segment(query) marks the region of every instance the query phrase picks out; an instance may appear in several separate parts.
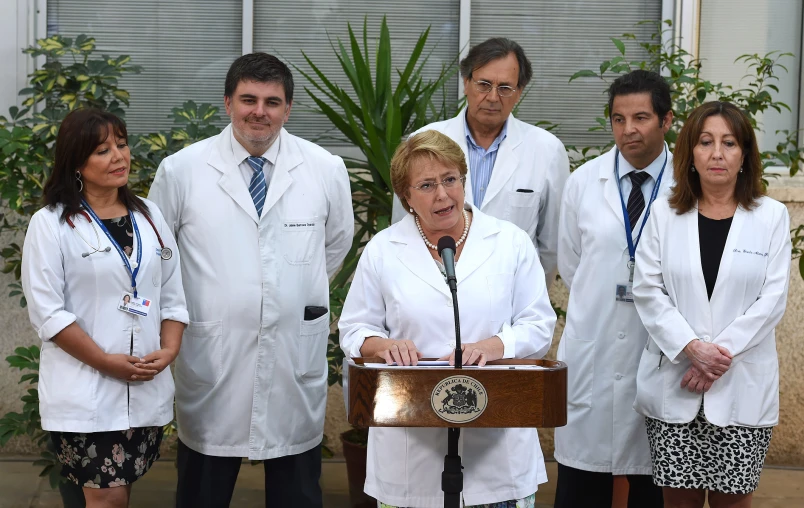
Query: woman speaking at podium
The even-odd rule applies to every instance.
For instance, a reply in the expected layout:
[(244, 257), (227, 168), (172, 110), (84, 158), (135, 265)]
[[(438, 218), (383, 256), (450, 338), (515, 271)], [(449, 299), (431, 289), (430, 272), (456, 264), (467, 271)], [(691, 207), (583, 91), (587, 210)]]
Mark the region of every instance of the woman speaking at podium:
[[(398, 147), (391, 164), (392, 188), (409, 214), (401, 221), (377, 234), (365, 247), (339, 321), (341, 346), (348, 357), (381, 357), (390, 364), (415, 365), (422, 356), (453, 360), (455, 343), (453, 310), (450, 292), (435, 244), (446, 235), (456, 239), (455, 267), (460, 307), (463, 364), (479, 364), (503, 358), (541, 358), (550, 346), (556, 317), (549, 302), (544, 275), (536, 250), (527, 234), (512, 224), (486, 215), (465, 203), (466, 160), (460, 147), (446, 135), (428, 130), (410, 138)], [(463, 428), (459, 450), (465, 467), (463, 497), (466, 506), (484, 506), (507, 502), (504, 506), (532, 506), (538, 485), (548, 481), (536, 429)], [(447, 446), (446, 429), (423, 428), (370, 428), (365, 491), (387, 507), (442, 507), (441, 474)]]

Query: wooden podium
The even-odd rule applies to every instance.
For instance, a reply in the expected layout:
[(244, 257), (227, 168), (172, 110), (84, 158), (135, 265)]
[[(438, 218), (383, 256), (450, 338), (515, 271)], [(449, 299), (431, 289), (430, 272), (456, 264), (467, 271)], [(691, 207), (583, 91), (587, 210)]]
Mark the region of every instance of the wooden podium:
[(380, 358), (355, 358), (348, 361), (348, 422), (357, 427), (447, 427), (451, 428), (474, 427), (502, 428), (515, 427), (530, 427), (547, 428), (565, 426), (567, 417), (567, 366), (562, 361), (511, 359), (490, 362), (483, 368), (425, 367), (418, 368), (375, 365), (385, 362)]

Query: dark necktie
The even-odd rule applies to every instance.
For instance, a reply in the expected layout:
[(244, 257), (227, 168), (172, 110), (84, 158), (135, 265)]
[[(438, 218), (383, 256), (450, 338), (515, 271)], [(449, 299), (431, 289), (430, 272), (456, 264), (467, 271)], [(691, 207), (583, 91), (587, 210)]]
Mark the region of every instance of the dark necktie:
[(627, 205), (627, 209), (632, 230), (636, 227), (637, 222), (645, 207), (645, 202), (643, 193), (641, 187), (650, 175), (644, 171), (634, 171), (628, 174), (631, 180), (632, 186)]

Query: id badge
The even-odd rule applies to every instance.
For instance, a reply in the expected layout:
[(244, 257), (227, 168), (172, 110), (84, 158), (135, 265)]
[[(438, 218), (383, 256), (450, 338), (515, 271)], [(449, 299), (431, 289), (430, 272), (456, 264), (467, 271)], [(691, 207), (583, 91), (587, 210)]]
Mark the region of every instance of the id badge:
[(621, 283), (616, 285), (616, 290), (615, 297), (616, 301), (621, 302), (632, 303), (634, 302), (632, 290), (632, 283)]
[(142, 297), (135, 297), (132, 293), (124, 292), (118, 304), (118, 310), (128, 313), (140, 316), (148, 316), (151, 307), (152, 301)]

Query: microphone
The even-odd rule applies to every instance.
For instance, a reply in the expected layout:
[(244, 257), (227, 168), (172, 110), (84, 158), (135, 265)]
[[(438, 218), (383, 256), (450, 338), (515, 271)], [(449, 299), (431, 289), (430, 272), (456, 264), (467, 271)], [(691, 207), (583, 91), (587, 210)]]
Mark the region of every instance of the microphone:
[(456, 242), (451, 236), (445, 236), (440, 238), (437, 245), (437, 249), (445, 269), (448, 285), (454, 293), (457, 289), (457, 281), (455, 273), (455, 264), (454, 262), (456, 250)]
[(456, 250), (456, 242), (451, 236), (445, 236), (439, 239), (437, 247), (440, 256), (444, 265), (447, 278), (447, 283), (451, 291), (455, 323), (456, 344), (455, 353), (455, 368), (459, 369), (462, 368), (462, 353), (460, 333), (459, 314), (457, 288), (457, 281), (455, 273), (455, 267), (454, 258)]
[(99, 252), (110, 252), (112, 247), (108, 246), (104, 249), (98, 250), (96, 250), (92, 252), (88, 252), (82, 253), (82, 258), (84, 258), (88, 257), (93, 254)]
[[(442, 473), (442, 490), (444, 494), (444, 506), (452, 508), (460, 506), (460, 499), (463, 488), (463, 476), (459, 446), (460, 428), (451, 426), (448, 430), (448, 451), (444, 461), (444, 469)], [(445, 268), (447, 283), (451, 291), (454, 317), (456, 345), (454, 352), (454, 369), (462, 369), (462, 352), (457, 287), (457, 281), (455, 273), (455, 256), (457, 248), (455, 240), (449, 236), (444, 236), (438, 240), (437, 249)]]

